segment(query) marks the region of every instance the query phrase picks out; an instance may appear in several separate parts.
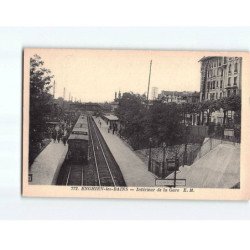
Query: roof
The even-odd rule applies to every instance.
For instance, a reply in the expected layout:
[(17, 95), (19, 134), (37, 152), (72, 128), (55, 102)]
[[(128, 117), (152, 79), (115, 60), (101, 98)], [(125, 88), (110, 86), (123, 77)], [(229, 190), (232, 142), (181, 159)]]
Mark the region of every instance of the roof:
[(210, 59), (217, 58), (223, 58), (220, 56), (209, 56), (205, 57), (205, 56), (201, 58), (198, 62), (202, 62)]
[(86, 122), (82, 123), (76, 123), (74, 127), (75, 128), (88, 128), (88, 123)]
[(81, 115), (77, 121), (72, 131), (72, 132), (69, 137), (68, 140), (89, 140), (88, 131), (88, 129), (87, 116)]
[(113, 115), (108, 115), (104, 116), (105, 118), (111, 121), (115, 121), (119, 120), (117, 116)]
[(88, 135), (76, 134), (71, 134), (68, 139), (69, 140), (87, 140), (88, 141), (89, 140), (89, 136)]
[(81, 115), (80, 115), (77, 121), (77, 123), (80, 123), (86, 121), (87, 123), (87, 116)]
[(88, 132), (88, 127), (74, 127), (72, 131), (73, 132), (77, 132), (75, 133), (80, 132)]
[(196, 94), (196, 93), (200, 94), (198, 92), (184, 91), (166, 91), (164, 90), (160, 93), (163, 95), (178, 96), (191, 96)]

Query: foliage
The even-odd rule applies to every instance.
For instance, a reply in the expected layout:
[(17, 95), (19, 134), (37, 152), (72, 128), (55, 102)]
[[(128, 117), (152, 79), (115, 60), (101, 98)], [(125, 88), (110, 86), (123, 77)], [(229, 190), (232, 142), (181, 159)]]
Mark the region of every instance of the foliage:
[[(232, 96), (217, 100), (211, 100), (195, 103), (187, 103), (177, 104), (173, 102), (169, 103), (165, 103), (161, 100), (156, 100), (147, 105), (146, 97), (131, 92), (129, 93), (124, 93), (119, 102), (119, 106), (116, 112), (116, 114), (121, 122), (122, 128), (120, 132), (130, 143), (134, 149), (149, 147), (149, 138), (152, 138), (153, 146), (160, 146), (164, 141), (169, 145), (173, 145), (185, 142), (185, 124), (188, 124), (187, 115), (194, 114), (205, 114), (209, 117), (207, 126), (210, 124), (210, 117), (213, 112), (223, 109), (224, 113), (225, 113), (229, 110), (235, 111), (236, 117), (237, 118), (236, 122), (240, 120), (240, 116), (241, 100), (240, 96)], [(214, 128), (213, 124), (211, 122), (210, 130)], [(214, 132), (222, 133), (219, 130)], [(201, 124), (205, 124), (203, 120)]]
[(166, 142), (170, 145), (176, 143), (183, 137), (182, 134), (181, 117), (178, 111), (178, 105), (174, 103), (165, 104), (160, 101), (155, 101), (148, 106), (146, 101), (145, 96), (141, 96), (136, 94), (130, 93), (124, 93), (119, 103), (118, 109), (116, 110), (116, 114), (121, 122), (122, 126), (122, 131), (120, 131), (123, 137), (127, 138), (131, 144), (134, 149), (142, 148), (149, 146), (149, 138), (152, 138), (153, 145), (158, 145), (162, 143), (162, 142)]
[(119, 118), (122, 125), (122, 129), (121, 133), (124, 137), (129, 139), (131, 144), (135, 148), (139, 148), (141, 143), (142, 143), (142, 139), (143, 137), (145, 141), (145, 136), (146, 118), (145, 120), (146, 107), (144, 104), (145, 100), (146, 99), (142, 96), (134, 94), (132, 92), (130, 93), (124, 93), (122, 97), (119, 102), (119, 106), (117, 110), (116, 109), (116, 114)]
[(45, 118), (47, 114), (51, 112), (52, 104), (52, 97), (48, 90), (51, 88), (51, 80), (53, 77), (50, 70), (43, 67), (44, 63), (39, 55), (34, 55), (30, 60), (30, 130), (29, 128), (30, 134), (30, 157), (32, 157), (32, 152), (37, 150), (38, 144), (42, 142), (46, 128)]
[(183, 127), (181, 124), (181, 120), (182, 118), (179, 109), (178, 104), (174, 103), (167, 103), (155, 102), (150, 108), (148, 114), (149, 121), (148, 126), (148, 136), (152, 137), (153, 141), (154, 141), (159, 145), (165, 141), (168, 145), (178, 144), (183, 137)]

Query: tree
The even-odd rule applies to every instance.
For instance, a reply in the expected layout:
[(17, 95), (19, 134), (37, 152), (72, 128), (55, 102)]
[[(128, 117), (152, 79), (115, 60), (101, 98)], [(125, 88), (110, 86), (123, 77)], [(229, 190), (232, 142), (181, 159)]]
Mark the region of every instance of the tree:
[(187, 114), (194, 114), (195, 112), (195, 108), (193, 103), (187, 103), (185, 102), (180, 104), (180, 109), (179, 109), (182, 114), (183, 118), (182, 117), (184, 125), (186, 124), (187, 120)]
[(34, 55), (30, 60), (30, 126), (29, 130), (30, 142), (30, 165), (35, 153), (38, 149), (39, 145), (44, 138), (44, 134), (46, 130), (46, 123), (45, 119), (47, 114), (51, 111), (52, 103), (52, 96), (49, 92), (51, 85), (51, 80), (53, 77), (50, 70), (43, 67), (44, 63), (39, 55)]
[(241, 96), (237, 95), (232, 95), (232, 96), (221, 98), (223, 99), (218, 100), (219, 104), (219, 105), (223, 110), (224, 115), (223, 120), (223, 125), (225, 125), (227, 119), (228, 113), (228, 111), (235, 111), (236, 116), (236, 122), (238, 122), (240, 123), (241, 103)]
[(183, 128), (181, 123), (182, 119), (182, 115), (179, 111), (181, 106), (175, 103), (169, 103), (155, 102), (150, 108), (148, 114), (149, 120), (148, 136), (152, 137), (155, 142), (159, 145), (165, 141), (168, 145), (172, 145), (180, 143), (183, 138)]
[(140, 148), (140, 146), (144, 143), (145, 139), (144, 135), (146, 124), (145, 116), (146, 112), (146, 107), (144, 103), (145, 102), (144, 97), (134, 93), (130, 92), (131, 93), (124, 93), (122, 97), (119, 101), (119, 105), (115, 112), (121, 122), (122, 130), (120, 133), (129, 140), (133, 148)]

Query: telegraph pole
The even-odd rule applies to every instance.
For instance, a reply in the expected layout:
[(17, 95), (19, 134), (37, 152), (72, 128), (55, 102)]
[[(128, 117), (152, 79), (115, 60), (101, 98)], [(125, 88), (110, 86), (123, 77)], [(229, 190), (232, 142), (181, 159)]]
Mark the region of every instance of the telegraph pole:
[(150, 86), (151, 74), (152, 60), (150, 62), (149, 78), (148, 81), (147, 97), (147, 107), (149, 103), (149, 92)]
[(66, 90), (64, 86), (63, 93), (63, 100), (65, 100), (65, 96)]
[(54, 79), (53, 88), (53, 97), (55, 100), (55, 91), (56, 83)]

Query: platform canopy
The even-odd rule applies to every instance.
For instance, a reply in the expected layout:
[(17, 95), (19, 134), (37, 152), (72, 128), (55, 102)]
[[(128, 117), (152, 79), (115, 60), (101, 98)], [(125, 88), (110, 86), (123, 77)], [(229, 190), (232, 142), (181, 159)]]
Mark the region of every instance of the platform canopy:
[(108, 115), (104, 116), (107, 120), (112, 121), (118, 121), (119, 120), (117, 116), (110, 114), (112, 115)]

